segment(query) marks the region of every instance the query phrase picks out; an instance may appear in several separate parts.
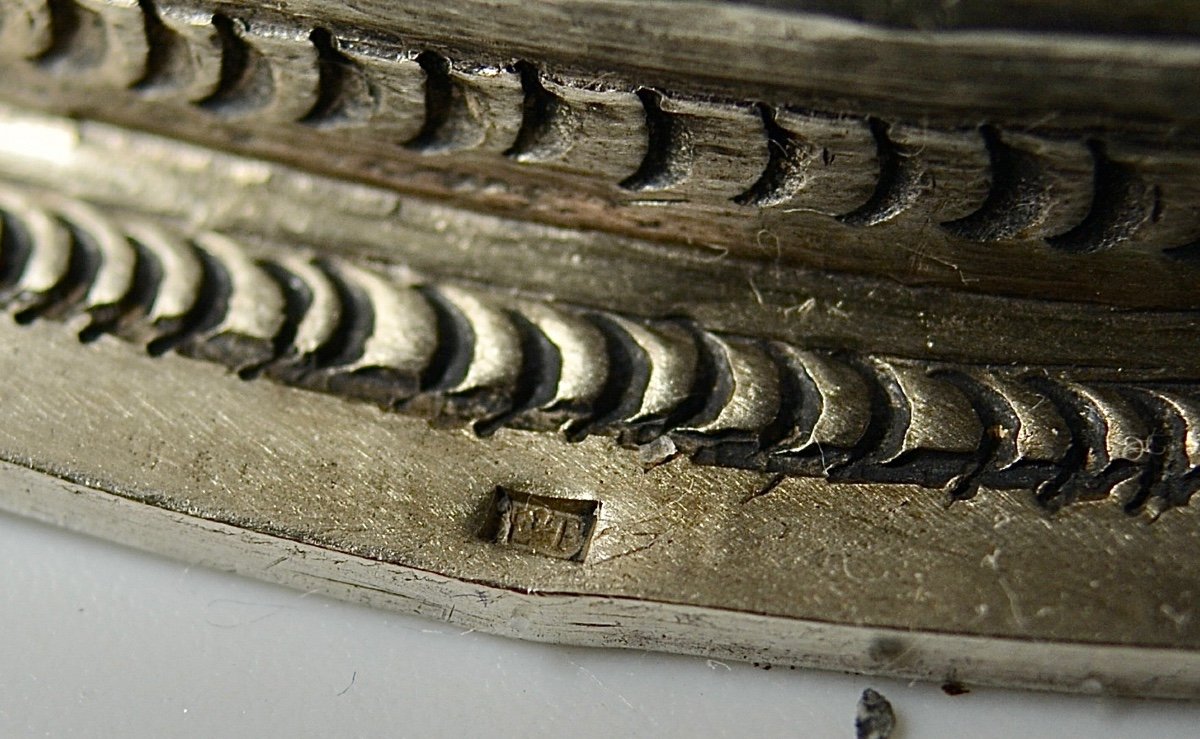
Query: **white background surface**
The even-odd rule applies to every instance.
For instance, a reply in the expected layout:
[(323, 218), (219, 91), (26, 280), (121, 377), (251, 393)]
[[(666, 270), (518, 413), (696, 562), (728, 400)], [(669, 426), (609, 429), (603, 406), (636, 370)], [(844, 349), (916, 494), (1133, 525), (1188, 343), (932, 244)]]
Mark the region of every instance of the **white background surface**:
[(567, 648), (519, 642), (339, 602), (162, 559), (0, 513), (0, 736), (179, 736), (550, 736), (555, 737), (700, 736), (852, 737), (855, 705), (864, 687), (875, 687), (892, 701), (901, 726), (895, 737), (1200, 737), (1200, 704), (1112, 700), (978, 689), (961, 697), (947, 697), (937, 686), (778, 668), (769, 671), (747, 665), (640, 652)]

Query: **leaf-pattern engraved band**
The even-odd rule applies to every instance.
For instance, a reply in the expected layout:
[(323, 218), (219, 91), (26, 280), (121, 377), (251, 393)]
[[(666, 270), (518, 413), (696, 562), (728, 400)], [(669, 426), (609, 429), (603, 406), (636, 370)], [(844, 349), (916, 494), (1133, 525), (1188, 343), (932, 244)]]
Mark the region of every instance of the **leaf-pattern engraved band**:
[(234, 18), (217, 8), (120, 0), (7, 0), (0, 16), (0, 53), (91, 84), (133, 90), (145, 99), (184, 104), (227, 120), (250, 119), (364, 137), (380, 146), (430, 154), (476, 152), (603, 182), (658, 203), (714, 204), (755, 213), (763, 209), (824, 214), (850, 227), (869, 228), (899, 222), (924, 223), (965, 244), (1030, 240), (1067, 253), (1094, 253), (1125, 244), (1186, 258), (1197, 254), (1200, 222), (1194, 203), (1200, 177), (1200, 158), (1186, 154), (1162, 160), (1161, 151), (1083, 134), (1060, 138), (985, 125), (973, 129), (946, 130), (865, 116), (835, 116), (786, 104), (716, 100), (562, 75), (525, 61), (452, 60), (440, 52), (337, 33), (281, 17), (275, 21)]
[(851, 482), (896, 482), (943, 488), (952, 500), (974, 496), (980, 488), (1032, 490), (1047, 508), (1103, 498), (1152, 517), (1173, 506), (1186, 505), (1200, 483), (1200, 395), (1194, 385), (1074, 381), (1052, 373), (923, 363), (848, 353), (833, 353), (709, 332), (685, 320), (652, 321), (518, 298), (504, 298), (330, 259), (309, 259), (293, 253), (257, 259), (237, 241), (217, 233), (182, 234), (148, 222), (106, 216), (79, 201), (57, 196), (38, 197), (0, 189), (0, 300), (22, 324), (39, 318), (66, 321), (87, 341), (108, 333), (145, 347), (151, 355), (170, 351), (223, 364), (247, 379), (259, 377), (429, 417), (448, 416), (464, 420), (484, 436), (501, 427), (563, 432), (573, 439), (600, 433), (639, 450), (648, 465), (683, 454), (700, 463)]

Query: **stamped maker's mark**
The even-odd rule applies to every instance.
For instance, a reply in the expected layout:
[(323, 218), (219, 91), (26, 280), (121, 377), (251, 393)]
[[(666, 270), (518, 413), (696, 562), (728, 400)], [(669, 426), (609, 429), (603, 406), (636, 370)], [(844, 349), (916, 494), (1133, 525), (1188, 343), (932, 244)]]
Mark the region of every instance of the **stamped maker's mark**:
[(582, 561), (586, 556), (600, 507), (599, 501), (564, 498), (526, 493), (499, 486), (495, 489), (490, 514), (482, 536), (494, 543), (535, 554), (573, 561)]

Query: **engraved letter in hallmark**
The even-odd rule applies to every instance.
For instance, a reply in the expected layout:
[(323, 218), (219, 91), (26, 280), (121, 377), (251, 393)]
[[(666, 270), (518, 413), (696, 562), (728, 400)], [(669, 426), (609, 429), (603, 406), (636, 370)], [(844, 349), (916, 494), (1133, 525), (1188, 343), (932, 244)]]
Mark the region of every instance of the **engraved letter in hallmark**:
[(542, 555), (581, 562), (586, 555), (600, 506), (600, 501), (565, 498), (525, 493), (498, 486), (495, 490), (491, 510), (483, 536), (495, 543)]

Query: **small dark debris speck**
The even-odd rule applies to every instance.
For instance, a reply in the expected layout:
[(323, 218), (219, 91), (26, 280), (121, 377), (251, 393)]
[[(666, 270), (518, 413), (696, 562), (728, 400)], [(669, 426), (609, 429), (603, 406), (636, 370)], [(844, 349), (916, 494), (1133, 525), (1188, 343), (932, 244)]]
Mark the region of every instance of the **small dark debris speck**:
[(970, 693), (970, 689), (961, 683), (956, 681), (951, 680), (943, 683), (941, 687), (942, 691), (947, 695), (952, 696), (957, 696)]
[(889, 739), (895, 727), (895, 718), (892, 706), (888, 700), (875, 690), (868, 688), (862, 694), (858, 702), (855, 726), (857, 739)]

